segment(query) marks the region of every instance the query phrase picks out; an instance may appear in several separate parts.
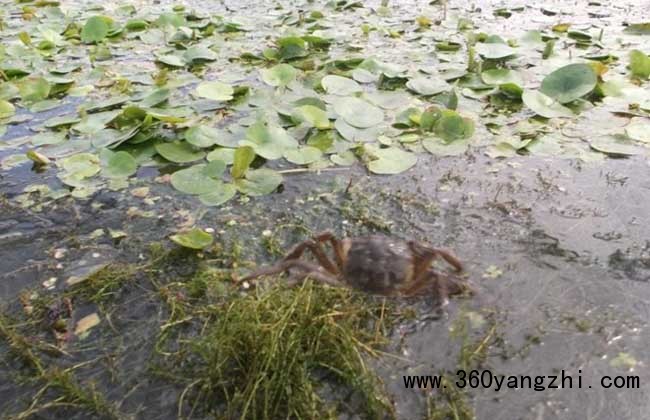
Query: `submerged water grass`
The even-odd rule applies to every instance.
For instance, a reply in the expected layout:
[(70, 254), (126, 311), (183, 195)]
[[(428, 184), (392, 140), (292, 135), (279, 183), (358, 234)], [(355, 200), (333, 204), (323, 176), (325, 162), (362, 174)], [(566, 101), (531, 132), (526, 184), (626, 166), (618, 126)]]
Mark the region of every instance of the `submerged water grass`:
[(333, 396), (370, 418), (380, 418), (391, 415), (391, 407), (384, 395), (382, 384), (366, 365), (365, 358), (374, 354), (380, 344), (385, 343), (383, 331), (387, 326), (385, 305), (371, 302), (346, 290), (334, 290), (307, 284), (296, 290), (276, 287), (238, 297), (222, 305), (212, 307), (202, 336), (186, 341), (182, 350), (177, 354), (184, 354), (190, 362), (183, 365), (183, 376), (192, 379), (185, 392), (186, 396), (179, 410), (207, 408), (225, 418), (310, 418), (323, 417), (323, 413), (330, 413), (329, 417), (336, 417), (337, 407), (331, 400)]

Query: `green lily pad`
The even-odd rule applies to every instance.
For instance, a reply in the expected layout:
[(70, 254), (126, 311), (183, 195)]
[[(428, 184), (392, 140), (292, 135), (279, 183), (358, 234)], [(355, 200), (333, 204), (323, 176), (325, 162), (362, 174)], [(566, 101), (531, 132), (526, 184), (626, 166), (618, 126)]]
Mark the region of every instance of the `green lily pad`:
[(453, 110), (442, 110), (439, 118), (434, 123), (433, 132), (448, 143), (459, 139), (468, 139), (474, 134), (474, 124), (471, 119), (463, 117)]
[(344, 121), (353, 126), (359, 128), (366, 128), (371, 127), (380, 123), (384, 120), (384, 114), (381, 109), (361, 99), (353, 97), (347, 97), (337, 100), (334, 104), (334, 109), (336, 113), (342, 117)]
[(9, 102), (4, 100), (0, 100), (0, 119), (11, 117), (15, 113), (15, 109), (14, 105)]
[(285, 87), (296, 79), (298, 72), (294, 67), (288, 64), (279, 64), (275, 66), (268, 69), (264, 69), (260, 70), (261, 77), (264, 82), (271, 86), (278, 87)]
[(87, 20), (82, 30), (80, 36), (83, 43), (96, 43), (101, 41), (106, 38), (109, 32), (112, 21), (111, 19), (105, 16), (93, 16)]
[(480, 54), (483, 58), (490, 59), (503, 59), (514, 56), (516, 54), (516, 50), (506, 44), (500, 43), (480, 43), (475, 45), (476, 52)]
[(452, 87), (444, 80), (432, 79), (424, 77), (419, 77), (411, 79), (406, 83), (406, 87), (410, 90), (418, 94), (425, 96), (430, 96), (438, 94), (448, 90)]
[(218, 206), (230, 200), (236, 195), (237, 191), (236, 187), (232, 184), (222, 183), (211, 192), (199, 195), (199, 199), (204, 205), (209, 206)]
[(235, 181), (237, 189), (242, 193), (251, 196), (259, 196), (269, 194), (276, 190), (283, 180), (282, 175), (273, 170), (265, 168), (247, 171), (245, 178), (240, 178)]
[(216, 53), (208, 48), (199, 45), (195, 45), (188, 48), (183, 54), (183, 58), (186, 63), (190, 64), (194, 64), (211, 61), (215, 61), (218, 57)]
[(422, 142), (423, 147), (431, 154), (439, 156), (457, 156), (466, 152), (469, 146), (469, 142), (463, 139), (450, 142), (447, 142), (439, 138), (425, 138)]
[(157, 143), (155, 146), (156, 151), (163, 157), (169, 161), (177, 163), (186, 163), (195, 161), (204, 158), (205, 154), (204, 152), (195, 150), (189, 143), (181, 141), (176, 141), (172, 142)]
[(590, 65), (581, 63), (567, 65), (556, 70), (545, 77), (541, 85), (540, 91), (547, 96), (563, 104), (577, 99), (589, 93), (595, 88), (597, 81), (597, 76)]
[(249, 146), (243, 146), (236, 149), (234, 153), (233, 164), (231, 171), (231, 176), (236, 179), (243, 177), (246, 172), (255, 158), (256, 154), (253, 148)]
[(201, 229), (194, 228), (189, 231), (182, 233), (177, 234), (170, 236), (171, 240), (181, 246), (187, 248), (199, 250), (203, 249), (209, 246), (213, 243), (213, 236)]
[(576, 116), (570, 109), (565, 107), (560, 103), (552, 98), (539, 91), (527, 89), (523, 92), (522, 97), (523, 103), (540, 116), (547, 118), (561, 117), (570, 118)]
[(26, 102), (37, 102), (45, 99), (50, 95), (51, 85), (47, 81), (47, 80), (41, 77), (31, 77), (20, 81), (19, 88), (22, 100)]
[(171, 91), (167, 88), (162, 88), (154, 90), (150, 93), (140, 101), (139, 105), (143, 107), (154, 107), (164, 102), (169, 98)]
[(641, 51), (637, 50), (632, 50), (630, 53), (630, 62), (629, 66), (633, 76), (643, 79), (647, 79), (650, 78), (650, 57)]
[(514, 84), (518, 86), (523, 86), (523, 80), (519, 73), (515, 71), (507, 69), (489, 69), (491, 70), (486, 70), (481, 73), (481, 78), (483, 82), (489, 85), (495, 85)]
[(320, 160), (323, 154), (321, 150), (315, 147), (309, 146), (305, 146), (297, 149), (293, 149), (285, 151), (284, 156), (289, 162), (300, 165), (306, 165)]
[(99, 159), (96, 155), (89, 153), (79, 153), (63, 159), (60, 163), (61, 167), (71, 176), (77, 179), (81, 179), (91, 177), (98, 173), (100, 170)]
[(293, 119), (299, 122), (305, 122), (311, 126), (320, 129), (328, 129), (331, 125), (329, 120), (325, 111), (315, 106), (311, 105), (304, 105), (294, 109), (292, 115)]
[(222, 83), (217, 81), (201, 82), (196, 88), (196, 92), (199, 97), (201, 97), (217, 101), (229, 101), (233, 99), (234, 90), (232, 86), (228, 84)]
[(220, 160), (224, 162), (228, 165), (233, 164), (234, 160), (235, 149), (229, 148), (221, 147), (213, 150), (206, 155), (206, 160), (211, 161), (216, 160)]
[(184, 135), (187, 142), (197, 147), (206, 148), (217, 144), (221, 131), (212, 127), (204, 125), (197, 125), (190, 128), (186, 131)]
[(375, 159), (369, 162), (367, 166), (370, 171), (377, 174), (395, 174), (403, 172), (414, 166), (417, 162), (417, 155), (414, 153), (405, 151), (396, 147), (387, 147), (389, 148), (378, 149), (373, 151), (372, 154)]
[(272, 160), (280, 158), (287, 149), (298, 147), (298, 142), (292, 137), (282, 128), (276, 125), (259, 121), (249, 127), (246, 131), (246, 140), (239, 141), (241, 146), (251, 146), (257, 154), (267, 159)]
[(102, 172), (104, 176), (111, 178), (119, 178), (121, 177), (126, 178), (136, 173), (137, 169), (137, 164), (135, 159), (126, 151), (120, 151), (113, 153), (111, 151), (111, 155), (107, 161), (105, 166)]
[(172, 67), (185, 67), (186, 63), (184, 59), (178, 55), (170, 54), (163, 54), (159, 55), (156, 55), (156, 60), (159, 62)]
[(211, 176), (208, 165), (204, 164), (198, 164), (187, 168), (176, 171), (171, 176), (171, 183), (174, 188), (185, 193), (195, 195), (200, 195), (210, 193), (221, 187), (222, 181)]
[(346, 96), (363, 91), (359, 84), (355, 81), (348, 78), (335, 75), (327, 75), (321, 79), (321, 84), (323, 88), (327, 93), (342, 96)]

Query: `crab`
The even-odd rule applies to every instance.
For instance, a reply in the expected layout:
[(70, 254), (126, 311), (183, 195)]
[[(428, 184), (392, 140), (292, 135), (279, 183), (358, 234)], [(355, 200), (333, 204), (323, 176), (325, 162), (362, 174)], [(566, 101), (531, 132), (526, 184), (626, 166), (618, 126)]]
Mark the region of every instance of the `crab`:
[[(266, 276), (286, 272), (290, 274), (289, 285), (301, 284), (307, 278), (335, 287), (345, 286), (372, 294), (391, 296), (413, 296), (432, 293), (437, 298), (445, 302), (449, 295), (458, 294), (470, 289), (454, 275), (433, 270), (432, 264), (437, 258), (441, 258), (459, 274), (464, 268), (458, 258), (448, 251), (432, 247), (425, 243), (408, 240), (403, 240), (383, 235), (376, 235), (338, 239), (332, 232), (327, 231), (318, 234), (296, 245), (284, 258), (274, 265), (263, 267), (238, 280), (239, 284)], [(311, 262), (301, 259), (306, 250), (310, 250), (318, 263)], [(332, 259), (327, 253), (323, 245), (328, 242), (332, 249)]]

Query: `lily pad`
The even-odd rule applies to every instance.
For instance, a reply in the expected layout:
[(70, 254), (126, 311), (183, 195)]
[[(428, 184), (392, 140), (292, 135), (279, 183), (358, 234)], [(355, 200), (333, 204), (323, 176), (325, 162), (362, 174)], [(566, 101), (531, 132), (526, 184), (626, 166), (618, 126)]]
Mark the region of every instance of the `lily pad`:
[(384, 120), (384, 114), (381, 109), (361, 99), (352, 97), (347, 97), (337, 100), (334, 104), (334, 109), (338, 115), (342, 117), (344, 121), (353, 126), (359, 128), (366, 128), (371, 127), (380, 123)]
[(417, 162), (417, 155), (414, 153), (405, 151), (396, 147), (387, 147), (389, 148), (378, 149), (373, 151), (372, 154), (375, 159), (368, 163), (368, 169), (372, 172), (378, 174), (395, 174), (403, 172), (414, 166)]
[(211, 191), (211, 192), (199, 195), (199, 199), (204, 205), (209, 206), (218, 206), (230, 200), (236, 195), (237, 191), (236, 187), (233, 184), (221, 183), (218, 187)]
[(217, 144), (221, 132), (215, 128), (204, 125), (198, 125), (190, 128), (186, 131), (184, 135), (187, 142), (197, 147), (206, 148)]
[(9, 102), (4, 100), (0, 100), (0, 119), (11, 117), (15, 112), (15, 107)]
[(276, 190), (283, 180), (282, 175), (273, 170), (265, 168), (247, 171), (245, 178), (236, 179), (236, 188), (242, 193), (251, 196), (259, 196), (269, 194)]
[(233, 164), (231, 170), (231, 174), (233, 178), (239, 178), (243, 177), (247, 170), (248, 170), (256, 155), (256, 154), (253, 148), (249, 146), (243, 146), (236, 149), (234, 153)]
[(410, 90), (421, 95), (426, 96), (430, 96), (435, 95), (441, 93), (450, 89), (450, 85), (446, 81), (442, 80), (433, 79), (421, 77), (411, 79), (406, 83), (406, 87)]
[(483, 82), (489, 85), (495, 85), (514, 84), (519, 86), (523, 86), (523, 80), (520, 74), (515, 71), (507, 69), (489, 69), (491, 70), (486, 70), (481, 73), (481, 78)]
[(26, 102), (37, 102), (45, 99), (50, 95), (51, 85), (47, 81), (47, 80), (41, 77), (31, 77), (22, 80), (19, 85), (19, 88), (22, 100)]
[(222, 83), (217, 81), (201, 82), (196, 88), (196, 92), (199, 97), (201, 97), (217, 101), (229, 101), (233, 99), (234, 90), (232, 86), (228, 84)]
[(155, 148), (158, 153), (166, 159), (172, 162), (179, 163), (186, 163), (195, 161), (205, 157), (205, 153), (201, 151), (197, 151), (193, 146), (186, 142), (180, 141), (176, 141), (170, 142), (159, 143), (155, 145)]
[(251, 146), (257, 154), (267, 159), (271, 160), (281, 158), (285, 150), (297, 147), (298, 142), (292, 137), (282, 128), (276, 125), (259, 121), (249, 127), (246, 131), (246, 140), (243, 140), (239, 143), (243, 146)]
[(344, 96), (350, 95), (356, 93), (363, 91), (361, 87), (356, 81), (348, 78), (335, 75), (327, 75), (321, 79), (321, 84), (323, 88), (327, 93), (335, 95)]
[(304, 105), (294, 109), (292, 115), (293, 119), (299, 122), (304, 122), (308, 124), (313, 127), (320, 129), (328, 129), (331, 125), (329, 120), (325, 111), (315, 106), (311, 105)]
[(187, 248), (200, 250), (205, 248), (209, 246), (213, 243), (213, 236), (201, 229), (195, 228), (183, 233), (180, 233), (170, 236), (171, 240), (179, 245)]
[(477, 52), (483, 57), (487, 59), (503, 59), (514, 56), (516, 54), (516, 50), (506, 44), (500, 43), (480, 43), (475, 46)]
[(537, 114), (546, 118), (562, 117), (569, 118), (576, 116), (570, 109), (565, 107), (560, 103), (552, 98), (539, 91), (526, 89), (523, 93), (522, 96), (523, 103)]
[(264, 69), (260, 70), (261, 77), (264, 82), (271, 86), (278, 87), (285, 87), (296, 79), (298, 72), (294, 67), (288, 64), (282, 63), (268, 69)]
[(563, 104), (573, 101), (585, 95), (593, 90), (597, 82), (597, 76), (590, 65), (581, 63), (567, 65), (556, 70), (545, 77), (541, 85), (540, 91), (547, 96)]
[(317, 161), (321, 159), (322, 155), (322, 151), (315, 147), (309, 146), (305, 146), (297, 149), (293, 149), (285, 151), (284, 156), (289, 162), (300, 165), (304, 165), (312, 163)]
[(637, 50), (632, 50), (630, 53), (630, 68), (632, 75), (642, 79), (646, 79), (650, 78), (650, 57), (641, 51)]
[(643, 119), (633, 119), (625, 128), (625, 132), (628, 137), (634, 140), (650, 144), (650, 123)]
[(136, 173), (137, 169), (137, 164), (135, 159), (126, 151), (119, 151), (114, 153), (111, 152), (111, 155), (107, 161), (102, 173), (105, 177), (113, 178), (128, 177)]
[(83, 27), (80, 36), (83, 43), (96, 43), (101, 41), (106, 38), (109, 32), (112, 21), (111, 19), (105, 16), (93, 16), (88, 19)]
[(171, 183), (174, 188), (185, 193), (195, 195), (200, 195), (212, 192), (221, 187), (222, 181), (211, 176), (209, 168), (206, 164), (198, 164), (188, 168), (182, 169), (175, 172), (171, 175)]
[(433, 129), (436, 135), (437, 135), (447, 142), (451, 142), (460, 139), (468, 139), (474, 134), (474, 125), (471, 119), (463, 117), (454, 111), (450, 110), (443, 110), (440, 117), (435, 121)]

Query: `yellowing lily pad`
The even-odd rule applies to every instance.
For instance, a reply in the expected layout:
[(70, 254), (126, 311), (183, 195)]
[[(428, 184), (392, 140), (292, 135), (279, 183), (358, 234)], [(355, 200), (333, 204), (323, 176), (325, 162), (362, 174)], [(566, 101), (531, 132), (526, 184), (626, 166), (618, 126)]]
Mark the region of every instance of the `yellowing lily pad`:
[(213, 243), (213, 236), (201, 229), (195, 228), (183, 233), (180, 233), (170, 236), (171, 240), (181, 246), (187, 248), (199, 250), (203, 249), (209, 246)]
[(198, 96), (216, 101), (229, 101), (233, 99), (234, 90), (232, 86), (228, 84), (222, 83), (217, 81), (201, 82), (196, 88), (196, 92)]

